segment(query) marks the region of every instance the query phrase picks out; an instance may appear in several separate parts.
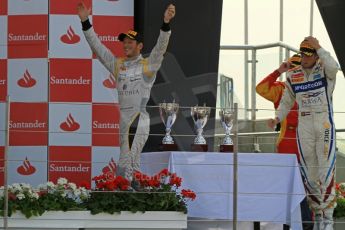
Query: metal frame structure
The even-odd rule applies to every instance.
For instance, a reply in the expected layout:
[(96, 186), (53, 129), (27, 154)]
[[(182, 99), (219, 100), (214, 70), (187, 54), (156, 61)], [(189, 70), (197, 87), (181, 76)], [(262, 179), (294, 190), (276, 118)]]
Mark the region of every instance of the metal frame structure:
[[(244, 46), (241, 47), (247, 47), (248, 48), (239, 49), (231, 49), (233, 50), (244, 50), (244, 87), (245, 95), (244, 99), (245, 115), (245, 119), (248, 120), (249, 118), (248, 107), (249, 109), (249, 98), (248, 94), (249, 90), (249, 63), (254, 64), (255, 59), (254, 58), (256, 55), (252, 53), (252, 59), (253, 60), (249, 61), (249, 56), (248, 51), (251, 50), (254, 52), (256, 52), (253, 50), (261, 49), (260, 46), (255, 46), (259, 48), (256, 48), (253, 46), (248, 46), (249, 42), (249, 11), (248, 13), (249, 4), (248, 0), (243, 0), (244, 6)], [(277, 46), (266, 47), (266, 48), (279, 47), (279, 63), (283, 62), (283, 49), (287, 48), (296, 52), (294, 48), (290, 47), (283, 43), (284, 37), (284, 0), (280, 0), (279, 5), (279, 32), (278, 37), (279, 43), (284, 46), (277, 45)], [(314, 19), (314, 0), (310, 0), (310, 8), (309, 35), (311, 36), (313, 35)], [(228, 50), (232, 48), (229, 47), (239, 47), (241, 46), (221, 46), (219, 50)], [(286, 52), (285, 58), (289, 56), (289, 52)], [(252, 120), (256, 113), (252, 113)], [(254, 67), (252, 65), (252, 74), (253, 72), (253, 68), (256, 68), (255, 64)], [(251, 91), (254, 89), (252, 85)], [(254, 47), (250, 49), (249, 47)], [(251, 98), (253, 99), (253, 94)], [(253, 75), (252, 78), (253, 81)], [(253, 105), (253, 100), (252, 102)]]
[[(238, 50), (251, 51), (251, 60), (247, 60), (246, 66), (248, 66), (249, 61), (251, 64), (251, 87), (250, 91), (249, 88), (248, 90), (249, 84), (245, 84), (245, 103), (244, 107), (245, 113), (245, 119), (248, 119), (248, 114), (250, 110), (251, 112), (251, 120), (255, 121), (256, 119), (256, 94), (255, 90), (256, 84), (256, 78), (257, 50), (259, 50), (278, 47), (282, 49), (283, 51), (285, 48), (285, 56), (288, 57), (290, 56), (290, 51), (298, 53), (298, 49), (297, 49), (282, 42), (278, 42), (274, 43), (271, 43), (253, 46), (254, 45), (226, 45), (220, 46), (220, 50)], [(249, 91), (251, 95), (251, 109), (249, 109)], [(248, 72), (247, 74), (245, 70), (245, 82), (247, 78), (247, 82), (248, 80)], [(252, 130), (255, 132), (255, 129)]]

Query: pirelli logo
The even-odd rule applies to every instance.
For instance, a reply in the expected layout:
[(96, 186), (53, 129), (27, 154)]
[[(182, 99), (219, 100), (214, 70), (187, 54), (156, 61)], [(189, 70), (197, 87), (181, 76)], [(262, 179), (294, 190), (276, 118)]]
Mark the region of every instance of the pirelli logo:
[(327, 83), (326, 82), (324, 79), (314, 81), (305, 83), (293, 85), (293, 91), (296, 93), (303, 92), (307, 91), (321, 88), (326, 86)]

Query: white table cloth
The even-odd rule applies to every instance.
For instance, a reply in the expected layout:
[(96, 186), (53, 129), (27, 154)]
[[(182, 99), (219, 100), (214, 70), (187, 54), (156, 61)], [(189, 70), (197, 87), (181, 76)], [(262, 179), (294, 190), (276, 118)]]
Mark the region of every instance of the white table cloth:
[[(238, 153), (238, 221), (253, 221), (283, 223), (290, 224), (293, 229), (302, 229), (301, 223), (300, 202), (305, 198), (305, 193), (296, 157), (295, 155), (285, 154), (280, 154)], [(221, 153), (209, 152), (205, 153), (193, 152), (153, 152), (153, 153), (142, 153), (142, 172), (149, 174), (155, 174), (164, 168), (168, 168), (172, 172), (183, 178), (182, 188), (186, 188), (191, 189), (197, 193), (197, 199), (193, 202), (189, 203), (188, 212), (189, 217), (232, 220), (233, 210), (233, 199), (232, 195), (233, 187), (233, 154), (229, 153)]]

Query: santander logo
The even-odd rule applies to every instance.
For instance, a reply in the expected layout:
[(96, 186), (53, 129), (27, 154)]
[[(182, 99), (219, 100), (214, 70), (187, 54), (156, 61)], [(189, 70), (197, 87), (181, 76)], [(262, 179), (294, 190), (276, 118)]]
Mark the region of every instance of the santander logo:
[(26, 176), (34, 174), (36, 172), (36, 168), (33, 166), (31, 164), (27, 157), (26, 156), (25, 160), (24, 160), (22, 165), (17, 168), (17, 172), (22, 175), (25, 175)]
[(116, 83), (114, 79), (111, 74), (110, 74), (107, 79), (103, 81), (103, 86), (107, 88), (114, 89), (116, 88)]
[(69, 131), (70, 132), (78, 130), (80, 127), (79, 123), (76, 122), (70, 112), (66, 119), (66, 121), (61, 123), (60, 126), (61, 129), (65, 131)]
[(18, 80), (17, 83), (20, 87), (29, 88), (33, 87), (36, 83), (36, 80), (33, 78), (32, 77), (28, 70), (26, 69), (25, 73), (24, 73), (23, 77)]
[(113, 158), (112, 157), (110, 161), (109, 161), (108, 165), (103, 168), (102, 171), (104, 174), (108, 174), (110, 173), (114, 175), (114, 176), (116, 175), (116, 171), (117, 169), (116, 164)]
[(69, 27), (66, 34), (62, 35), (60, 39), (63, 43), (70, 44), (75, 44), (79, 42), (80, 40), (80, 36), (77, 35), (74, 31), (72, 27), (73, 26), (69, 26)]

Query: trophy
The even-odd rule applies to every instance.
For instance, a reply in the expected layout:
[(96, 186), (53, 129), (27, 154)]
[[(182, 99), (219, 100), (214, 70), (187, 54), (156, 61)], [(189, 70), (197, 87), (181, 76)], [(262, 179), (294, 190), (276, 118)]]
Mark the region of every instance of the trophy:
[(225, 137), (223, 141), (223, 144), (220, 145), (220, 152), (233, 152), (233, 142), (230, 136), (231, 130), (233, 126), (233, 114), (230, 110), (223, 109), (219, 111), (220, 120), (221, 124), (225, 131)]
[(194, 144), (192, 144), (192, 151), (201, 151), (205, 152), (208, 150), (208, 146), (205, 139), (202, 134), (203, 133), (203, 129), (207, 122), (208, 118), (210, 114), (211, 108), (204, 105), (205, 106), (200, 107), (198, 106), (191, 107), (191, 115), (195, 125), (197, 135), (195, 139), (194, 140)]
[(160, 150), (165, 151), (173, 151), (177, 150), (177, 145), (175, 144), (173, 139), (171, 135), (170, 136), (172, 126), (176, 120), (178, 111), (179, 109), (179, 104), (175, 103), (175, 101), (172, 102), (174, 103), (160, 103), (159, 106), (160, 117), (166, 129), (165, 128), (166, 133), (164, 139), (163, 137), (162, 143), (160, 146)]

